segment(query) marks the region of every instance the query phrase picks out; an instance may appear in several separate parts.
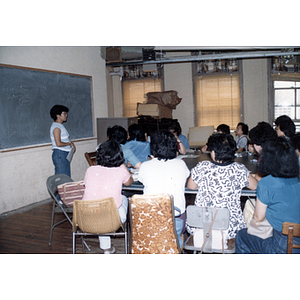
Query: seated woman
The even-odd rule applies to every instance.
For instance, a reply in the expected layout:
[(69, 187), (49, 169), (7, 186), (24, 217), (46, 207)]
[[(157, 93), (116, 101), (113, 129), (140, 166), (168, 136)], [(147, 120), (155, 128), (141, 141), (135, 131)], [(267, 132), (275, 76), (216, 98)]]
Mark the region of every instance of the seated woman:
[(292, 138), (296, 131), (296, 127), (293, 121), (289, 116), (285, 115), (280, 115), (275, 121), (275, 129), (278, 136), (279, 138), (280, 136), (284, 137), (290, 141), (291, 137)]
[(174, 134), (169, 131), (162, 131), (154, 133), (151, 137), (151, 151), (153, 155), (151, 160), (143, 163), (142, 164), (139, 171), (139, 181), (144, 184), (144, 195), (151, 195), (163, 193), (167, 193), (174, 196), (174, 206), (180, 209), (181, 215), (175, 219), (178, 238), (180, 243), (180, 247), (182, 246), (183, 242), (180, 237), (185, 230), (185, 226), (184, 226), (186, 217), (185, 210), (186, 206), (185, 195), (185, 184), (190, 172), (183, 160), (176, 159), (177, 153), (177, 142)]
[(168, 130), (172, 132), (175, 136), (177, 140), (178, 150), (180, 154), (185, 155), (186, 153), (186, 149), (190, 149), (189, 145), (188, 140), (185, 136), (181, 134), (182, 132), (181, 126), (177, 120), (174, 120), (169, 127)]
[(141, 163), (147, 161), (151, 154), (150, 149), (150, 144), (146, 139), (145, 131), (143, 129), (140, 125), (136, 124), (133, 124), (129, 126), (128, 131), (129, 137), (127, 142), (125, 145), (129, 147), (137, 158), (138, 158)]
[[(230, 127), (226, 124), (222, 124), (218, 125), (217, 130), (216, 128), (217, 133), (230, 134)], [(201, 150), (203, 153), (207, 151), (209, 151), (207, 145), (207, 144), (201, 148)]]
[(133, 168), (137, 169), (141, 166), (141, 162), (136, 156), (130, 148), (126, 142), (127, 140), (127, 131), (122, 126), (116, 125), (111, 128), (110, 126), (107, 130), (107, 134), (108, 140), (114, 140), (118, 143), (119, 143), (122, 149), (126, 166), (129, 168)]
[[(229, 209), (230, 213), (230, 220), (228, 234), (225, 240), (235, 238), (237, 232), (241, 229), (246, 228), (246, 224), (242, 213), (240, 200), (241, 196), (241, 192), (244, 187), (254, 190), (257, 186), (257, 181), (250, 173), (250, 172), (243, 164), (234, 162), (236, 148), (236, 144), (231, 134), (225, 134), (215, 133), (209, 137), (207, 145), (211, 152), (212, 161), (203, 161), (198, 163), (191, 171), (191, 176), (188, 181), (187, 186), (189, 189), (198, 190), (195, 201), (195, 206), (206, 207), (225, 207)], [(187, 226), (187, 229), (190, 234), (194, 234), (195, 228)]]
[[(113, 140), (109, 140), (100, 144), (97, 153), (97, 166), (91, 166), (87, 169), (84, 180), (85, 186), (85, 191), (83, 196), (83, 200), (95, 200), (108, 197), (113, 197), (116, 203), (121, 221), (121, 222), (125, 222), (127, 216), (128, 202), (127, 198), (121, 194), (122, 188), (122, 184), (129, 187), (134, 180), (124, 164), (124, 159), (122, 150), (119, 144)], [(111, 241), (109, 236), (99, 237), (100, 247), (104, 252), (104, 254), (114, 253), (115, 249), (111, 247)]]
[[(258, 155), (258, 163), (260, 163), (260, 156), (262, 152), (264, 143), (268, 141), (268, 140), (272, 140), (277, 139), (277, 135), (276, 132), (270, 124), (264, 121), (260, 122), (254, 127), (249, 131), (249, 134), (250, 142), (248, 146), (248, 150)], [(258, 171), (257, 173), (252, 175), (258, 180), (258, 181), (265, 175)]]
[(249, 131), (248, 125), (242, 122), (239, 122), (236, 128), (235, 135), (236, 133), (236, 143), (237, 151), (235, 152), (240, 152), (247, 151), (248, 147), (248, 129)]
[[(262, 173), (269, 174), (268, 176), (264, 177), (258, 182), (257, 189), (257, 196), (256, 205), (253, 218), (254, 223), (262, 221), (266, 219), (273, 228), (273, 236), (266, 239), (262, 239), (256, 236), (247, 233), (247, 229), (243, 229), (237, 233), (236, 240), (236, 253), (244, 254), (255, 253), (260, 254), (283, 253), (287, 253), (287, 236), (282, 235), (282, 224), (285, 222), (300, 223), (300, 202), (299, 198), (300, 190), (298, 159), (294, 149), (288, 141), (284, 138), (279, 138), (274, 141), (269, 141), (264, 144), (261, 161), (259, 167)], [(294, 243), (300, 244), (300, 238), (294, 238)], [(300, 249), (294, 249), (293, 253), (300, 253)]]

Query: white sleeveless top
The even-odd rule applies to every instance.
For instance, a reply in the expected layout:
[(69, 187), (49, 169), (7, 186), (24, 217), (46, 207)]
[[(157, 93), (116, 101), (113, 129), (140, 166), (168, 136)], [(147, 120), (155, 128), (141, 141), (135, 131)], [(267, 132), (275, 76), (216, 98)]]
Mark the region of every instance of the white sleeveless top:
[(71, 146), (70, 145), (63, 147), (59, 147), (56, 145), (54, 137), (53, 132), (55, 128), (59, 128), (61, 131), (61, 141), (67, 143), (69, 143), (70, 142), (69, 135), (68, 131), (66, 129), (63, 124), (57, 123), (58, 122), (53, 122), (50, 129), (50, 136), (52, 144), (52, 149), (58, 149), (60, 150), (69, 152), (71, 150)]

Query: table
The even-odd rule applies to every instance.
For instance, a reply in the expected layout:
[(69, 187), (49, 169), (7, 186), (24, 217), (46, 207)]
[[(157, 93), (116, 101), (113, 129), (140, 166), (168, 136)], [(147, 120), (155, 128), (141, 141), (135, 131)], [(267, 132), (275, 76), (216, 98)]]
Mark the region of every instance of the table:
[[(189, 151), (188, 155), (182, 155), (177, 158), (182, 159), (186, 164), (189, 169), (190, 170), (196, 166), (200, 161), (208, 160), (212, 161), (211, 157), (209, 152), (204, 153), (200, 151)], [(236, 157), (234, 161), (241, 163), (245, 165), (251, 173), (255, 174), (257, 170), (257, 157), (249, 154), (248, 152), (243, 152)], [(123, 191), (135, 191), (142, 192), (144, 187), (142, 183), (138, 181), (134, 181), (130, 186), (123, 186)], [(256, 190), (251, 190), (247, 188), (244, 188), (241, 194), (242, 196), (255, 197), (256, 195)], [(185, 187), (185, 194), (197, 194), (198, 190), (191, 190)]]

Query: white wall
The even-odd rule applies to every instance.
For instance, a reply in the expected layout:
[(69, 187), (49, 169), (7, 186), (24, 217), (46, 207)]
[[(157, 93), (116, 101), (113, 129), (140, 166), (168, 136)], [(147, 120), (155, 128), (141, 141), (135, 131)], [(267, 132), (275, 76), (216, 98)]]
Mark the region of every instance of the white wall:
[(178, 97), (182, 99), (181, 103), (177, 105), (176, 109), (172, 111), (173, 118), (178, 120), (182, 128), (182, 134), (188, 137), (189, 127), (194, 127), (194, 109), (193, 92), (192, 69), (192, 63), (178, 63), (176, 64), (164, 64), (164, 84), (165, 90), (174, 90), (178, 92)]
[(267, 59), (244, 59), (243, 62), (243, 86), (244, 108), (244, 119), (245, 123), (249, 126), (249, 129), (253, 128), (258, 122), (263, 121), (268, 122), (268, 80)]
[[(105, 62), (100, 56), (100, 47), (0, 47), (0, 63), (48, 70), (65, 72), (91, 76), (93, 84), (94, 114), (95, 124), (97, 117), (107, 117), (108, 110), (107, 105), (106, 77)], [(0, 214), (49, 198), (49, 195), (46, 188), (46, 181), (47, 177), (54, 174), (54, 169), (51, 158), (52, 152), (50, 144), (45, 146), (6, 152), (0, 151)], [(88, 165), (84, 157), (84, 152), (94, 150), (97, 144), (96, 138), (97, 134), (95, 130), (95, 138), (91, 140), (76, 142), (77, 150), (71, 164), (71, 175), (74, 180), (82, 180)], [(11, 112), (12, 118), (17, 117)]]

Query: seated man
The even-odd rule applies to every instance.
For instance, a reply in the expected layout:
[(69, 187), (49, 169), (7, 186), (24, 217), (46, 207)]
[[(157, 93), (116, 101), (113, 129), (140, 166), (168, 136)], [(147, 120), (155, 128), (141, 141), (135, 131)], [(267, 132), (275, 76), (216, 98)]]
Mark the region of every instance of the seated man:
[(173, 196), (174, 202), (174, 206), (180, 209), (181, 215), (175, 218), (176, 227), (178, 238), (180, 243), (180, 247), (184, 244), (180, 237), (185, 230), (186, 211), (185, 188), (186, 180), (190, 173), (184, 161), (175, 158), (178, 154), (177, 147), (177, 141), (173, 133), (169, 131), (161, 131), (153, 134), (151, 137), (150, 148), (151, 146), (152, 159), (143, 163), (142, 164), (139, 171), (139, 176), (138, 180), (144, 184), (144, 194), (149, 195), (167, 193)]

